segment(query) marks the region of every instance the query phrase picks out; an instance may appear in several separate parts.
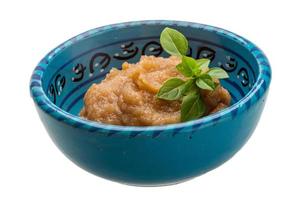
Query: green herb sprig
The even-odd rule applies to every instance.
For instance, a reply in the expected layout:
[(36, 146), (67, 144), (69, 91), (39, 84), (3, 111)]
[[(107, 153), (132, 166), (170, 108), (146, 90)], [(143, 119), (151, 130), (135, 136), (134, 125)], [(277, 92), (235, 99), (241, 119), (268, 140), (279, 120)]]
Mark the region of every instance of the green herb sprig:
[(164, 82), (157, 94), (157, 98), (170, 101), (174, 100), (178, 100), (182, 101), (181, 108), (181, 121), (183, 122), (202, 117), (206, 111), (206, 107), (204, 103), (200, 94), (200, 89), (209, 90), (214, 90), (217, 85), (214, 81), (214, 79), (222, 79), (230, 77), (223, 69), (216, 67), (209, 69), (210, 59), (195, 59), (191, 57), (186, 56), (187, 52), (189, 48), (188, 42), (185, 36), (177, 30), (166, 27), (162, 32), (160, 38), (160, 42), (164, 50), (171, 55), (177, 56), (181, 58), (181, 62), (176, 67), (178, 71), (186, 77), (185, 80), (175, 77), (171, 78)]

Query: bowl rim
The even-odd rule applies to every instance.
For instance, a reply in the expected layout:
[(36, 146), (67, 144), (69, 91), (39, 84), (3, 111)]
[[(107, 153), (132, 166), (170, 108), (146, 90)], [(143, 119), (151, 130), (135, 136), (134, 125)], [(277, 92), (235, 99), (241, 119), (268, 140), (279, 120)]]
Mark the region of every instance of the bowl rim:
[[(137, 135), (141, 133), (160, 132), (172, 130), (176, 131), (188, 127), (193, 131), (204, 127), (213, 125), (222, 121), (232, 118), (250, 108), (251, 105), (259, 100), (265, 93), (270, 85), (271, 77), (271, 70), (269, 62), (263, 51), (250, 41), (234, 33), (218, 27), (192, 22), (169, 20), (145, 20), (143, 21), (134, 21), (118, 23), (104, 26), (92, 29), (75, 36), (56, 47), (43, 58), (38, 64), (34, 70), (30, 82), (30, 93), (36, 105), (55, 119), (63, 122), (71, 126), (87, 130), (91, 132), (97, 132), (111, 134), (117, 133), (126, 134)], [(47, 96), (42, 86), (42, 78), (50, 61), (58, 54), (68, 47), (89, 37), (94, 36), (118, 29), (128, 27), (140, 26), (143, 25), (157, 25), (186, 27), (205, 30), (234, 41), (249, 51), (255, 59), (259, 68), (259, 73), (257, 79), (248, 93), (236, 103), (227, 108), (215, 113), (196, 120), (180, 123), (163, 125), (149, 126), (126, 126), (106, 124), (87, 120), (75, 115), (69, 113), (56, 106)]]

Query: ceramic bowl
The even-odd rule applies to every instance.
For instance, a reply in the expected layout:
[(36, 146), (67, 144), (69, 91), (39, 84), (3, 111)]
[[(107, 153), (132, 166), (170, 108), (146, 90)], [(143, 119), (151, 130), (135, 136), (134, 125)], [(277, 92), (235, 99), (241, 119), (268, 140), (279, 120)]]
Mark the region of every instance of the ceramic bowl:
[[(244, 38), (226, 30), (206, 25), (189, 22), (159, 20), (161, 21), (139, 21), (110, 25), (90, 30), (68, 40), (54, 49), (43, 58), (33, 72), (30, 84), (30, 91), (40, 118), (50, 136), (59, 149), (71, 160), (80, 167), (94, 174), (104, 178), (128, 184), (149, 186), (173, 184), (195, 177), (215, 168), (231, 158), (246, 142), (254, 131), (262, 112), (268, 92), (271, 76), (271, 71), (268, 60), (261, 50), (252, 43)], [(142, 127), (120, 126), (99, 123), (82, 119), (78, 114), (83, 105), (83, 97), (87, 89), (93, 84), (102, 80), (112, 67), (120, 67), (124, 61), (135, 62), (139, 60), (141, 55), (168, 56), (161, 47), (159, 41), (160, 33), (166, 27), (174, 28), (185, 34), (189, 41), (190, 47), (188, 54), (196, 58), (207, 58), (211, 60), (211, 66), (221, 67), (229, 73), (230, 78), (222, 81), (223, 86), (228, 89), (232, 97), (232, 105), (222, 111), (200, 119), (183, 123), (169, 125)]]

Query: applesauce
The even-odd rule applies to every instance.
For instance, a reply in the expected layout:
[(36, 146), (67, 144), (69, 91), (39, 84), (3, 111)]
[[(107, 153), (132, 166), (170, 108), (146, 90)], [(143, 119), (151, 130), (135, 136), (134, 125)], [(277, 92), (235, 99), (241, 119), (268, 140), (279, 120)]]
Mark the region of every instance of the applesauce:
[[(180, 58), (173, 56), (166, 58), (150, 56), (142, 56), (139, 62), (135, 64), (131, 64), (127, 62), (123, 63), (121, 70), (113, 69), (109, 72), (104, 80), (98, 84), (94, 84), (89, 88), (84, 97), (84, 106), (79, 115), (86, 119), (109, 124), (133, 126), (144, 126), (170, 124), (180, 122), (180, 107), (181, 103), (178, 101), (169, 101), (159, 99), (155, 96), (164, 82), (171, 77), (178, 77), (184, 80), (184, 76), (180, 74), (175, 66), (181, 62)], [(201, 90), (203, 100), (207, 107), (207, 114), (216, 112), (230, 105), (230, 96), (227, 90), (218, 85), (214, 91)]]

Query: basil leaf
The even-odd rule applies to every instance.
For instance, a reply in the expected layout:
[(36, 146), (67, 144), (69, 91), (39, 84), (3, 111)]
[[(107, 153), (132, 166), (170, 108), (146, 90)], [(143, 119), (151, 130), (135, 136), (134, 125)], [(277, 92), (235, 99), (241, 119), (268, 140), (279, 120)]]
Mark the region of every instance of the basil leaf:
[(160, 38), (160, 42), (164, 50), (171, 55), (181, 56), (186, 55), (188, 48), (188, 42), (184, 35), (178, 31), (170, 28), (165, 28), (162, 32)]
[(181, 107), (181, 121), (183, 122), (199, 118), (204, 115), (206, 109), (204, 104), (202, 100), (198, 91), (196, 93), (195, 89), (194, 91), (190, 91), (187, 95), (183, 97), (183, 99)]
[(212, 68), (206, 73), (208, 74), (213, 78), (221, 79), (228, 78), (229, 76), (226, 71), (221, 68), (215, 67), (213, 68)]
[(209, 67), (210, 61), (209, 59), (201, 58), (203, 59), (199, 59), (195, 60), (197, 61), (197, 64), (202, 71), (204, 72), (208, 71)]
[(185, 84), (186, 82), (178, 78), (170, 78), (172, 79), (168, 79), (160, 88), (159, 92), (157, 93), (157, 97), (161, 99), (168, 100), (176, 100), (180, 99), (183, 95), (184, 91), (187, 89)]
[(207, 74), (204, 74), (200, 76), (196, 79), (196, 84), (199, 88), (209, 90), (214, 90), (215, 88), (215, 84), (211, 76)]
[(196, 89), (196, 87), (194, 83), (194, 80), (192, 79), (188, 79), (185, 83), (185, 87), (182, 93), (184, 95), (190, 91), (192, 91)]
[(177, 78), (172, 78), (168, 80), (161, 86), (159, 91), (155, 97), (166, 100), (178, 100), (182, 101), (181, 108), (181, 120), (182, 122), (202, 117), (206, 112), (206, 106), (201, 96), (200, 89), (209, 90), (214, 90), (218, 86), (219, 82), (214, 83), (214, 79), (228, 78), (228, 74), (224, 70), (220, 68), (209, 68), (210, 60), (205, 58), (199, 59), (195, 59), (191, 57), (187, 57), (186, 55), (188, 48), (188, 42), (182, 33), (170, 28), (165, 28), (162, 32), (160, 38), (160, 42), (164, 50), (171, 55), (173, 55), (181, 57), (181, 63), (176, 66), (177, 70), (188, 79), (184, 80)]
[(182, 62), (176, 66), (177, 70), (181, 72), (184, 76), (188, 77), (195, 76), (193, 75), (197, 76), (201, 71), (198, 65), (197, 64), (196, 60), (191, 57), (183, 56), (182, 58)]

